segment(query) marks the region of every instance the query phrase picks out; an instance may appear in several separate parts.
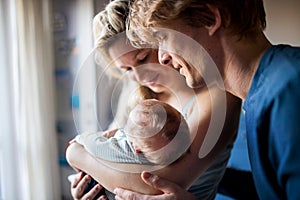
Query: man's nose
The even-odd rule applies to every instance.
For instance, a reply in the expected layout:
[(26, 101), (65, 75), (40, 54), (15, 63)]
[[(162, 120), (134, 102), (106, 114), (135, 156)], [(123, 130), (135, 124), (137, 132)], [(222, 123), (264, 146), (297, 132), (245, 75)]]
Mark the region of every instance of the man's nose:
[(172, 65), (172, 57), (167, 51), (159, 49), (158, 55), (160, 64), (169, 66)]

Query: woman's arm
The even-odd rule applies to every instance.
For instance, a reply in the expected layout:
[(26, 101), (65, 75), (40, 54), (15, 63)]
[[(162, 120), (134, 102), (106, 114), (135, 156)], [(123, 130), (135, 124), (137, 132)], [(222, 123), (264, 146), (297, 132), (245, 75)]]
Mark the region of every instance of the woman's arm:
[[(197, 103), (192, 107), (187, 120), (193, 140), (188, 152), (182, 159), (170, 166), (155, 173), (155, 174), (177, 183), (184, 188), (188, 188), (212, 163), (220, 153), (224, 151), (228, 145), (232, 145), (237, 133), (241, 107), (241, 100), (232, 95), (221, 90), (217, 86), (208, 90), (202, 90), (197, 99)], [(206, 140), (207, 144), (215, 144), (210, 151), (209, 145), (203, 145), (203, 142), (208, 134), (212, 135), (210, 142)], [(199, 152), (202, 147), (204, 148), (199, 156)], [(174, 172), (176, 172), (176, 176), (174, 176)], [(200, 156), (205, 155), (205, 158)], [(202, 152), (209, 152), (206, 154)], [(208, 149), (208, 151), (204, 150)]]
[(84, 147), (77, 143), (73, 143), (68, 146), (66, 153), (67, 160), (71, 167), (75, 169), (80, 169), (90, 175), (96, 180), (104, 187), (108, 190), (112, 192), (116, 187), (121, 187), (149, 194), (157, 194), (159, 191), (154, 190), (145, 184), (140, 177), (140, 174), (136, 173), (132, 173), (119, 171), (113, 168), (108, 166), (108, 163), (105, 164), (104, 161), (102, 162), (91, 155), (84, 149)]

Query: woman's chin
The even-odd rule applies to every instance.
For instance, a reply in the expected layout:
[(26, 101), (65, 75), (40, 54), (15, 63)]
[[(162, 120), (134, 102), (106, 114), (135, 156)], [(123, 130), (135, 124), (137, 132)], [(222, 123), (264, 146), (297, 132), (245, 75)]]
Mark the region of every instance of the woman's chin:
[(156, 84), (155, 85), (147, 86), (149, 88), (154, 92), (157, 93), (161, 93), (165, 91), (163, 88), (165, 88), (163, 86)]

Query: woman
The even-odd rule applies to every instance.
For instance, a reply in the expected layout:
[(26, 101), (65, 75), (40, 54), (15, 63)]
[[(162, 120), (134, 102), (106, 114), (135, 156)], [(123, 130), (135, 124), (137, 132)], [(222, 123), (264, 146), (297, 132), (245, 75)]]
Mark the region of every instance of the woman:
[[(223, 131), (217, 143), (207, 156), (199, 159), (198, 153), (204, 139), (210, 123), (213, 108), (218, 109), (218, 105), (224, 103), (222, 98), (223, 92), (216, 88), (202, 88), (193, 90), (187, 86), (183, 77), (176, 71), (170, 67), (158, 65), (157, 52), (152, 49), (135, 49), (128, 43), (125, 34), (121, 34), (125, 29), (125, 23), (128, 10), (128, 0), (118, 0), (110, 3), (106, 8), (106, 10), (97, 15), (94, 20), (94, 36), (96, 39), (96, 46), (106, 54), (110, 59), (114, 61), (115, 66), (122, 70), (128, 77), (142, 85), (149, 87), (152, 91), (156, 93), (157, 99), (165, 102), (171, 105), (181, 112), (185, 116), (191, 132), (194, 137), (193, 143), (191, 144), (189, 153), (179, 162), (175, 164), (156, 171), (155, 173), (172, 181), (187, 189), (194, 181), (195, 183), (189, 190), (199, 199), (214, 199), (218, 184), (225, 170), (231, 147), (237, 127), (240, 111), (240, 100), (226, 93), (227, 107), (226, 118)], [(161, 192), (152, 189), (141, 180), (139, 174), (123, 173), (100, 164), (94, 159), (78, 144), (73, 144), (68, 148), (67, 157), (70, 163), (90, 174), (106, 188), (112, 190), (117, 186), (147, 194), (158, 194)], [(93, 192), (102, 188), (98, 185), (89, 193), (84, 195), (81, 189), (87, 183), (89, 177), (79, 179), (72, 184), (73, 196), (75, 199), (90, 197), (95, 197)], [(114, 180), (110, 177), (116, 177)], [(211, 95), (215, 97), (211, 99)]]

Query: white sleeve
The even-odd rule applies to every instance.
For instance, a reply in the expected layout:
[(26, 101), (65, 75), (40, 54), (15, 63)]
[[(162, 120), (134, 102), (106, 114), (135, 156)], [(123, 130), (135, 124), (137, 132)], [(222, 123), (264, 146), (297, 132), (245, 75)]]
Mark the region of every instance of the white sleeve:
[[(147, 164), (153, 164), (145, 158), (143, 154), (136, 154), (133, 148), (127, 139), (126, 134), (121, 132), (124, 130), (119, 130), (116, 137), (107, 138), (102, 136), (102, 132), (97, 132), (91, 133), (87, 132), (82, 134), (78, 136), (78, 143), (84, 146), (87, 151), (94, 156), (107, 161), (122, 163), (126, 163)], [(77, 136), (76, 139), (77, 142)]]

